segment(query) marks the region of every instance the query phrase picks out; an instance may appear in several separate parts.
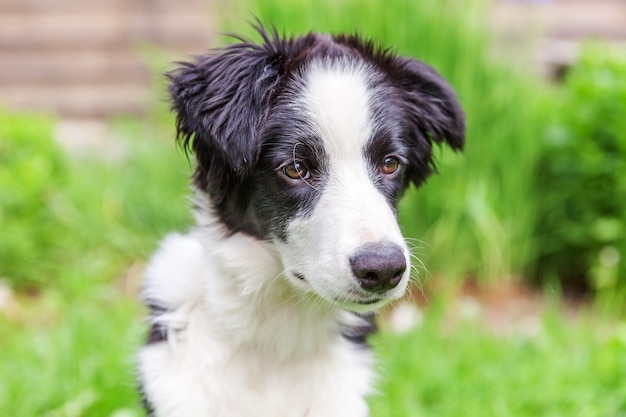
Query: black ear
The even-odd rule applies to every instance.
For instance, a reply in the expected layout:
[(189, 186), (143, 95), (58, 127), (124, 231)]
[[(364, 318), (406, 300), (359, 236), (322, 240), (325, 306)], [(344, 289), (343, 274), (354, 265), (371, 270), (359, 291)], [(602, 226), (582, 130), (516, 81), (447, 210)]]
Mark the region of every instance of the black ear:
[(261, 46), (238, 39), (242, 42), (215, 51), (211, 55), (200, 57), (194, 62), (182, 63), (180, 67), (167, 75), (171, 83), (169, 88), (177, 118), (178, 137), (186, 149), (191, 149), (196, 153), (198, 164), (195, 176), (196, 184), (205, 189), (215, 182), (223, 183), (225, 178), (218, 178), (217, 171), (226, 172), (243, 178), (258, 159), (257, 129), (267, 108), (271, 92), (278, 82), (283, 70), (278, 35), (271, 40), (263, 30), (258, 29), (265, 41)]
[(176, 113), (178, 139), (187, 151), (192, 150), (196, 155), (197, 163), (194, 175), (194, 183), (197, 188), (210, 196), (211, 205), (231, 234), (241, 230), (252, 235), (260, 235), (258, 224), (246, 214), (250, 198), (250, 174), (258, 159), (260, 149), (258, 131), (269, 108), (271, 99), (284, 71), (286, 55), (283, 51), (288, 42), (279, 38), (275, 29), (269, 37), (259, 24), (257, 29), (265, 41), (260, 45), (252, 44), (238, 37), (239, 43), (217, 50), (212, 54), (197, 58), (195, 62), (181, 63), (180, 67), (167, 75), (171, 83), (169, 89), (173, 102), (173, 109)]
[(445, 142), (454, 150), (462, 150), (464, 143), (465, 129), (464, 114), (452, 88), (433, 68), (421, 62), (407, 58), (396, 58), (396, 70), (393, 75), (400, 90), (401, 101), (400, 105), (404, 108), (407, 121), (406, 136), (410, 151), (407, 178), (418, 187), (436, 169), (432, 156), (432, 143), (441, 144)]

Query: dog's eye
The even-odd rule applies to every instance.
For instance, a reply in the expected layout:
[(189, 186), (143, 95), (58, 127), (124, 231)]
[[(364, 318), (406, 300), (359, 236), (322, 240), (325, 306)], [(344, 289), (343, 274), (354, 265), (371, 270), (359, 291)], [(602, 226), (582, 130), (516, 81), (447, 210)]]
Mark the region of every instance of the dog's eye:
[(399, 170), (400, 166), (400, 162), (396, 157), (390, 156), (386, 156), (382, 162), (381, 167), (381, 171), (386, 175), (391, 175), (395, 173)]
[(294, 162), (283, 167), (282, 172), (288, 177), (295, 180), (302, 179), (307, 179), (310, 175), (309, 170), (303, 162), (299, 161), (294, 161)]

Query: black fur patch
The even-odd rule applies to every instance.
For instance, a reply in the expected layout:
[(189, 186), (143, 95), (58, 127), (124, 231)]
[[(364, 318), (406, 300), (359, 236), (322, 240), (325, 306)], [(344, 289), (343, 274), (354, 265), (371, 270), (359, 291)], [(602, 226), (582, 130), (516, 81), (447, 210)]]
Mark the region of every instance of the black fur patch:
[(378, 329), (376, 323), (376, 313), (363, 313), (358, 316), (363, 319), (363, 325), (347, 327), (343, 329), (342, 334), (346, 339), (355, 344), (366, 347), (369, 347), (367, 339), (370, 334), (376, 333)]
[[(157, 323), (153, 323), (150, 328), (150, 330), (147, 339), (146, 344), (151, 344), (161, 342), (167, 340), (167, 329)], [(168, 311), (164, 308), (156, 305), (149, 305), (150, 313), (150, 317), (156, 317)]]
[(150, 402), (147, 398), (143, 384), (143, 383), (140, 378), (139, 380), (138, 378), (138, 389), (140, 396), (141, 403), (143, 407), (146, 414), (144, 415), (147, 417), (154, 417), (155, 413), (155, 412), (154, 408)]
[[(152, 324), (146, 341), (146, 345), (167, 341), (167, 330), (158, 324)], [(155, 412), (153, 406), (147, 398), (144, 387), (143, 381), (138, 376), (137, 383), (142, 405), (146, 413), (146, 417), (153, 417)], [(168, 310), (155, 304), (149, 304), (148, 306), (150, 310), (150, 317), (155, 317), (164, 313)]]

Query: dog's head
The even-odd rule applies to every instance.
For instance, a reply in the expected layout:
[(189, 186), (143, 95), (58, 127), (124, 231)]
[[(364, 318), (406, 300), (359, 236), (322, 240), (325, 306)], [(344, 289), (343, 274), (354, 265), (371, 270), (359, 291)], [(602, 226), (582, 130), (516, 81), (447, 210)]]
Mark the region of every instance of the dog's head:
[(197, 188), (208, 195), (214, 212), (230, 234), (242, 233), (274, 243), (282, 260), (287, 280), (306, 291), (314, 291), (322, 298), (356, 311), (373, 310), (404, 293), (409, 277), (410, 255), (396, 221), (396, 201), (411, 181), (418, 187), (433, 172), (432, 145), (445, 142), (456, 150), (462, 148), (464, 137), (463, 113), (451, 88), (432, 68), (416, 60), (398, 57), (356, 36), (335, 36), (312, 34), (294, 39), (286, 39), (259, 29), (264, 41), (260, 46), (243, 41), (181, 66), (169, 75), (179, 137), (185, 146), (196, 154), (197, 164), (194, 179)]

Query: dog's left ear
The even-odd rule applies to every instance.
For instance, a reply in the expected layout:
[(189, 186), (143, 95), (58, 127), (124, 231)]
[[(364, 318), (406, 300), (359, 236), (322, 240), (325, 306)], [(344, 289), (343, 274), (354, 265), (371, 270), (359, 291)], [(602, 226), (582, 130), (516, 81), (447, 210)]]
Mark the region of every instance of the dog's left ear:
[(201, 57), (194, 62), (183, 63), (178, 69), (167, 74), (171, 82), (169, 88), (177, 118), (178, 137), (185, 147), (196, 152), (199, 164), (196, 176), (209, 176), (196, 180), (214, 182), (219, 176), (214, 170), (228, 171), (242, 178), (253, 165), (258, 157), (257, 129), (268, 106), (267, 102), (282, 73), (280, 43), (259, 29), (265, 41), (261, 46), (243, 40), (239, 43), (218, 50), (213, 54)]
[(272, 96), (284, 73), (284, 62), (283, 44), (274, 30), (269, 36), (259, 25), (258, 30), (264, 41), (260, 46), (238, 38), (241, 42), (215, 51), (209, 55), (198, 58), (195, 62), (182, 63), (179, 68), (168, 74), (170, 82), (169, 88), (176, 117), (178, 140), (186, 149), (195, 152), (197, 162), (194, 174), (194, 183), (197, 188), (210, 196), (212, 206), (220, 215), (229, 232), (245, 231), (250, 234), (260, 234), (258, 226), (253, 218), (248, 217), (247, 208), (250, 199), (249, 176), (258, 161), (260, 151), (259, 130), (264, 121)]
[(409, 166), (407, 170), (407, 180), (412, 182), (417, 186), (423, 183), (426, 179), (435, 169), (432, 153), (432, 143), (440, 144), (447, 143), (453, 150), (461, 150), (464, 144), (465, 130), (464, 114), (452, 88), (433, 68), (417, 60), (406, 58), (396, 58), (396, 65), (393, 77), (400, 91), (401, 105), (404, 109), (407, 123), (405, 135), (409, 145)]

